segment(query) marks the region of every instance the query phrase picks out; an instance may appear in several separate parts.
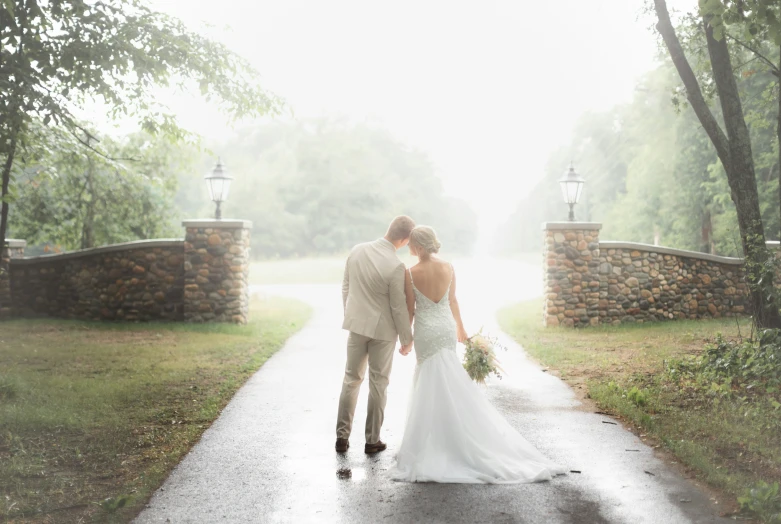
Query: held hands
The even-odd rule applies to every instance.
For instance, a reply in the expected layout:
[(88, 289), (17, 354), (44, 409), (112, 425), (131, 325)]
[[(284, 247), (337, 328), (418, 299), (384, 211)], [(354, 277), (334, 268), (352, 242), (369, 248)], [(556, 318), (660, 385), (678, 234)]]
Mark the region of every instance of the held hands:
[(410, 343), (406, 345), (402, 345), (399, 349), (400, 354), (404, 356), (408, 355), (411, 352), (413, 344), (414, 343)]

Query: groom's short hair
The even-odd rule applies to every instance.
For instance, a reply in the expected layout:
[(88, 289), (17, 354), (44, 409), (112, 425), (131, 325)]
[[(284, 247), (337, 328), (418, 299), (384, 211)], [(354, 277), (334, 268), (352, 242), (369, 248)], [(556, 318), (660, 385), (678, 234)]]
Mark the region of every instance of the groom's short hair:
[(394, 218), (389, 227), (387, 233), (388, 239), (393, 242), (398, 241), (402, 241), (408, 239), (412, 230), (415, 226), (414, 221), (409, 216), (401, 215)]

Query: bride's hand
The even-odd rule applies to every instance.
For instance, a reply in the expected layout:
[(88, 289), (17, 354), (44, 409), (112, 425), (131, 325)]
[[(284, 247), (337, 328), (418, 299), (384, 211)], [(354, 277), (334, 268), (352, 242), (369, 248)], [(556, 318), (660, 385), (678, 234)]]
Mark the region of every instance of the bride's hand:
[(457, 338), (458, 342), (463, 343), (469, 338), (463, 326), (459, 326), (457, 329)]

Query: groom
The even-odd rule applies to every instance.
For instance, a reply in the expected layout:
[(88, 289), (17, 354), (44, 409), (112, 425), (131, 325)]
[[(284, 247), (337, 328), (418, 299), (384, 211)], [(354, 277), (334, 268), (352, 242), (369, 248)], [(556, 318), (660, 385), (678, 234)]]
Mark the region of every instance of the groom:
[(342, 288), (344, 311), (343, 329), (349, 330), (346, 367), (338, 408), (336, 452), (346, 452), (349, 447), (349, 440), (359, 389), (364, 377), (368, 360), (369, 374), (369, 395), (365, 435), (365, 453), (377, 453), (385, 450), (387, 446), (380, 439), (380, 430), (383, 422), (387, 388), (392, 365), (395, 344), (398, 336), (404, 352), (408, 352), (412, 343), (412, 334), (405, 293), (405, 265), (397, 258), (396, 251), (408, 244), (410, 234), (415, 225), (412, 219), (406, 216), (399, 216), (392, 221), (385, 236), (377, 240), (355, 246), (347, 259)]

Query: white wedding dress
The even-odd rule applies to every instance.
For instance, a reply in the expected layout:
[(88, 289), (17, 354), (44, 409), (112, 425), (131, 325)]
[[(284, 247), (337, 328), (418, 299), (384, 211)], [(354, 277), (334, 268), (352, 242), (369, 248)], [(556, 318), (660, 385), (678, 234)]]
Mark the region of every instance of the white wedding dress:
[(553, 476), (564, 473), (565, 469), (552, 463), (520, 435), (489, 402), (480, 388), (471, 380), (459, 361), (457, 353), (456, 325), (450, 307), (448, 289), (440, 301), (435, 303), (415, 288), (416, 302), (414, 329), (414, 343), (417, 360), (405, 432), (396, 457), (397, 462), (391, 473), (392, 479), (411, 482), (470, 483), (524, 483), (550, 480)]

